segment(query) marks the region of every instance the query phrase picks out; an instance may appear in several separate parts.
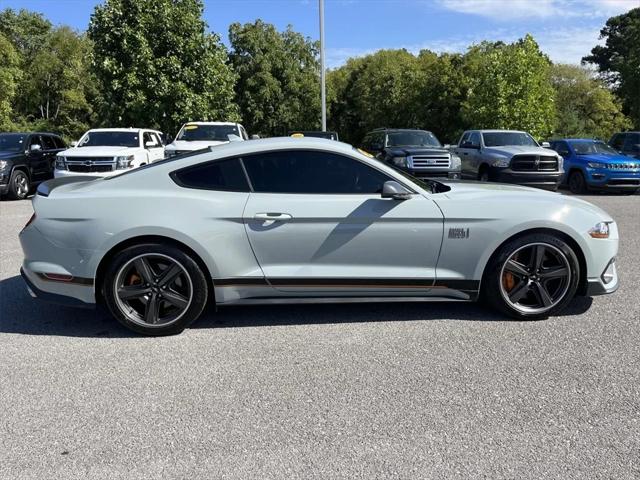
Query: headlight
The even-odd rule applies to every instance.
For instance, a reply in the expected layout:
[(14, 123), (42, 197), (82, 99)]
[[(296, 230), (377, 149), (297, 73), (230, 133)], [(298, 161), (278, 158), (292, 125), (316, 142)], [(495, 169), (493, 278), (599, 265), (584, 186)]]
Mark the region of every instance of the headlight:
[(509, 166), (510, 162), (510, 160), (505, 158), (501, 159), (498, 159), (493, 161), (491, 165), (494, 167), (505, 168)]
[(55, 169), (62, 170), (67, 170), (66, 162), (66, 158), (63, 156), (56, 156), (55, 165)]
[(558, 155), (558, 166), (560, 171), (564, 170), (563, 169), (563, 160), (564, 160), (562, 156)]
[(125, 169), (130, 168), (131, 164), (131, 163), (134, 159), (134, 158), (133, 154), (129, 156), (120, 156), (116, 157), (116, 169)]
[(594, 162), (588, 162), (588, 166), (591, 168), (596, 169), (603, 169), (607, 167), (608, 166), (604, 163)]
[(593, 238), (604, 239), (609, 238), (610, 231), (608, 222), (600, 222), (590, 229), (588, 233)]
[(400, 167), (404, 167), (406, 168), (408, 164), (407, 165), (407, 160), (406, 156), (401, 156), (403, 157), (393, 157), (392, 159), (392, 163), (397, 166)]
[(455, 154), (452, 154), (451, 157), (451, 169), (454, 170), (459, 170), (461, 167), (461, 158)]
[(6, 160), (0, 160), (0, 170), (3, 170), (7, 167), (8, 163)]

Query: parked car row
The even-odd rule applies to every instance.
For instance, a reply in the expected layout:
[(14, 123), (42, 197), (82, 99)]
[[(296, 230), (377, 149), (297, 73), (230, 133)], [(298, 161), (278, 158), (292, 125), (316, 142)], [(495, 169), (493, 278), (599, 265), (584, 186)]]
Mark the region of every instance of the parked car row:
[[(565, 139), (539, 144), (528, 132), (504, 130), (470, 130), (463, 133), (455, 146), (443, 145), (432, 132), (424, 130), (380, 128), (366, 134), (360, 145), (361, 149), (386, 164), (418, 178), (468, 179), (526, 185), (554, 191), (566, 184), (574, 194), (596, 189), (634, 193), (640, 189), (640, 132), (624, 132), (613, 135), (608, 144), (590, 139)], [(60, 136), (43, 132), (21, 133), (0, 133), (0, 194), (15, 199), (25, 198), (37, 184), (47, 179), (80, 175), (100, 177), (113, 175), (163, 159), (222, 144), (252, 139), (242, 124), (234, 122), (188, 122), (183, 125), (173, 141), (167, 144), (165, 135), (158, 130), (134, 128), (109, 128), (88, 130), (69, 150)], [(290, 131), (290, 137), (315, 137), (338, 140), (338, 132)]]

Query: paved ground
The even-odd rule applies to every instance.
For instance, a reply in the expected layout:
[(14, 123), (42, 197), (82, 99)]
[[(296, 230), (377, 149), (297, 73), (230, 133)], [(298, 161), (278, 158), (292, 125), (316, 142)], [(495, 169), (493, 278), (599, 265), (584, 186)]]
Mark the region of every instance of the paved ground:
[(617, 295), (574, 303), (568, 315), (539, 322), (506, 321), (474, 305), (420, 304), (234, 308), (210, 315), (193, 328), (176, 337), (155, 339), (130, 336), (104, 313), (50, 306), (30, 300), (17, 274), (21, 260), (16, 234), (31, 214), (30, 202), (0, 202), (0, 479), (269, 478), (640, 478), (640, 301), (640, 197), (596, 196), (587, 197), (617, 218), (622, 236), (619, 264), (622, 285)]

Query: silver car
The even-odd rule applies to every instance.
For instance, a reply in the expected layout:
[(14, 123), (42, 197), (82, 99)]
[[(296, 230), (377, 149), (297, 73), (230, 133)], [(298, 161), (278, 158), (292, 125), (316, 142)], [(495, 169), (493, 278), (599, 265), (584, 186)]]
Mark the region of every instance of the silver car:
[(582, 200), (524, 187), (483, 183), (422, 182), (384, 164), (344, 143), (304, 137), (271, 139), (232, 143), (154, 163), (114, 177), (89, 181), (78, 177), (53, 180), (41, 185), (33, 201), (34, 215), (20, 235), (25, 258), (21, 272), (33, 296), (86, 307), (104, 302), (115, 318), (134, 331), (150, 335), (177, 334), (199, 317), (208, 301), (223, 305), (318, 302), (425, 300), (474, 301), (481, 298), (504, 314), (523, 319), (538, 319), (559, 313), (575, 296), (611, 293), (619, 287), (615, 261), (618, 245), (618, 231), (614, 220), (604, 211)]

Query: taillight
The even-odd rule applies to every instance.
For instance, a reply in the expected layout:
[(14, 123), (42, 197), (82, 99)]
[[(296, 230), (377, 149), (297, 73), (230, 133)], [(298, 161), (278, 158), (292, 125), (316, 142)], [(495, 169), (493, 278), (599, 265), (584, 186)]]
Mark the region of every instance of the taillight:
[(36, 218), (36, 216), (35, 212), (34, 212), (28, 221), (24, 226), (22, 230), (26, 229)]

